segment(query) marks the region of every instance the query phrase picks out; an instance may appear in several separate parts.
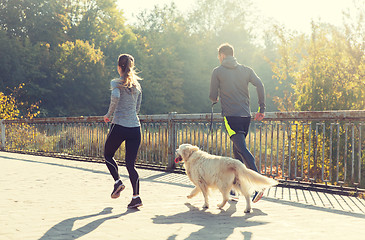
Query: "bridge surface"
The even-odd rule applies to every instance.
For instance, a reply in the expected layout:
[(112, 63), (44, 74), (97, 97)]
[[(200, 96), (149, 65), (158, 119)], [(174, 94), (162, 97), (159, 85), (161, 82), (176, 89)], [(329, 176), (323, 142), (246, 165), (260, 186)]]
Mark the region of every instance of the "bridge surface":
[(127, 172), (124, 166), (120, 166), (120, 172), (126, 188), (118, 199), (111, 199), (110, 194), (113, 185), (113, 181), (105, 165), (94, 163), (4, 152), (0, 152), (0, 239), (18, 240), (51, 239), (121, 239), (125, 240), (134, 239), (164, 239), (168, 240), (195, 239), (281, 239), (365, 239), (365, 200), (353, 197), (304, 190), (275, 187), (268, 190), (263, 199), (253, 205), (253, 212), (249, 214), (244, 213), (245, 202), (241, 199), (238, 203), (230, 202), (221, 210), (215, 207), (221, 199), (219, 192), (212, 192), (210, 199), (211, 208), (202, 210), (203, 198), (201, 194), (190, 200), (186, 197), (193, 187), (186, 175), (142, 169), (139, 169), (141, 189), (141, 196), (144, 206), (137, 210), (127, 210), (126, 206), (129, 202), (132, 194)]

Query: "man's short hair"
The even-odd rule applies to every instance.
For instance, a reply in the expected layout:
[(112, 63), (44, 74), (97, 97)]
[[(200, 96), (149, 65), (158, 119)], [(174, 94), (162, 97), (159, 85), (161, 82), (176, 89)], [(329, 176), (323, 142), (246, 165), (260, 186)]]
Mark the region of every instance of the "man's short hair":
[(234, 54), (234, 50), (233, 46), (228, 43), (225, 43), (221, 44), (218, 48), (218, 53), (221, 54), (223, 53), (224, 55), (229, 56), (233, 56)]

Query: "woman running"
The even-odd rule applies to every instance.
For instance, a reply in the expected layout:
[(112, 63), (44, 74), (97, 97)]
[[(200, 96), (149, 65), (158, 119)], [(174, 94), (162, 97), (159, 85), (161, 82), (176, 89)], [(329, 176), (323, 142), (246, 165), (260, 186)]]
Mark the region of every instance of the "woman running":
[(111, 194), (111, 198), (118, 198), (121, 192), (125, 187), (120, 178), (118, 171), (118, 166), (114, 158), (115, 153), (122, 143), (125, 141), (125, 161), (129, 176), (133, 189), (133, 196), (128, 208), (135, 208), (143, 205), (139, 194), (139, 176), (135, 168), (135, 162), (137, 157), (137, 153), (140, 145), (141, 139), (140, 121), (137, 115), (139, 113), (142, 96), (142, 90), (140, 85), (138, 82), (141, 78), (136, 75), (134, 68), (134, 58), (128, 54), (121, 54), (118, 59), (118, 71), (120, 78), (111, 80), (111, 99), (108, 112), (104, 117), (105, 123), (110, 122), (110, 118), (114, 114), (110, 130), (105, 143), (104, 155), (107, 167), (115, 181), (114, 188)]

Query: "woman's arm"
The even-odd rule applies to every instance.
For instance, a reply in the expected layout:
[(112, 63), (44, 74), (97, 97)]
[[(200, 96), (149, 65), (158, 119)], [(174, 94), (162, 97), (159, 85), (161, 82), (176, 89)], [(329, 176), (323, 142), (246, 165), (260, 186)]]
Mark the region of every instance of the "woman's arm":
[(111, 90), (112, 88), (111, 95), (111, 99), (108, 111), (106, 115), (104, 116), (104, 120), (105, 122), (109, 122), (111, 117), (113, 114), (117, 106), (120, 96), (120, 90), (115, 86), (117, 86), (115, 82), (111, 81)]
[(136, 113), (138, 114), (140, 110), (142, 98), (142, 93), (141, 91), (138, 95), (138, 97), (136, 107)]

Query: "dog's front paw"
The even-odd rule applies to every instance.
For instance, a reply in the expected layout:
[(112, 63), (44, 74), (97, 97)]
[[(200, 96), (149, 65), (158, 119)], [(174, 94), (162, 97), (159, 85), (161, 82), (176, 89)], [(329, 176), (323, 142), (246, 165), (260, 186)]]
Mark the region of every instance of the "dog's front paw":
[(209, 208), (209, 205), (205, 203), (202, 207), (202, 208), (207, 209)]
[(245, 213), (250, 213), (251, 212), (251, 208), (246, 208), (244, 212)]

